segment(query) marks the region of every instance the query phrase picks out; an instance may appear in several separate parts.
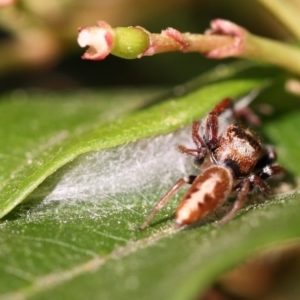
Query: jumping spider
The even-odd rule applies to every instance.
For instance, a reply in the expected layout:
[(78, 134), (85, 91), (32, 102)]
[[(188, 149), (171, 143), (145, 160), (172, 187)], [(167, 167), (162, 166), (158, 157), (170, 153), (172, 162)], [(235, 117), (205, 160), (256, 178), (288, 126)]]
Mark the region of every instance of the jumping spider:
[[(176, 225), (180, 226), (192, 224), (200, 220), (211, 213), (223, 204), (229, 196), (236, 196), (232, 209), (221, 219), (220, 224), (222, 225), (229, 221), (239, 209), (243, 207), (247, 194), (254, 190), (258, 190), (265, 194), (270, 194), (270, 188), (264, 181), (270, 177), (284, 172), (283, 167), (276, 165), (272, 165), (276, 159), (276, 155), (274, 151), (271, 147), (263, 145), (260, 139), (255, 132), (245, 127), (237, 121), (242, 117), (248, 116), (244, 112), (251, 112), (247, 108), (237, 109), (231, 100), (227, 98), (218, 103), (215, 107), (202, 122), (198, 121), (194, 121), (192, 125), (192, 140), (195, 145), (195, 149), (189, 149), (181, 145), (178, 147), (180, 152), (190, 156), (194, 157), (196, 165), (204, 171), (197, 176), (193, 175), (179, 179), (171, 188), (156, 204), (144, 222), (140, 227), (141, 230), (145, 229), (155, 215), (185, 183), (191, 185), (183, 197), (179, 205), (175, 214)], [(227, 118), (227, 124), (222, 129), (222, 123)]]

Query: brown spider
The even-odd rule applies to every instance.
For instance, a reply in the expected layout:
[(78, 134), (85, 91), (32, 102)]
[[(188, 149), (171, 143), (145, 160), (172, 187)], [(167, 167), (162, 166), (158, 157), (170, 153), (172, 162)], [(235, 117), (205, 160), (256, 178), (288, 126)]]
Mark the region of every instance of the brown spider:
[[(276, 159), (276, 155), (273, 149), (268, 146), (262, 145), (261, 141), (255, 132), (245, 127), (236, 121), (242, 117), (245, 117), (250, 120), (255, 116), (248, 108), (237, 109), (231, 100), (226, 98), (217, 105), (215, 107), (202, 122), (194, 121), (192, 125), (192, 139), (196, 147), (195, 149), (189, 149), (181, 145), (178, 147), (179, 151), (190, 156), (194, 157), (196, 165), (204, 171), (197, 176), (193, 175), (179, 179), (171, 188), (156, 204), (144, 222), (140, 227), (141, 230), (145, 229), (155, 215), (170, 199), (184, 183), (192, 184), (183, 197), (179, 205), (175, 214), (176, 224), (179, 226), (192, 224), (200, 220), (211, 213), (225, 202), (228, 197), (232, 195), (236, 195), (236, 199), (232, 208), (221, 220), (220, 223), (222, 225), (229, 221), (239, 209), (243, 207), (247, 194), (253, 190), (257, 189), (265, 194), (270, 194), (270, 187), (263, 181), (274, 175), (285, 172), (282, 166), (276, 165), (272, 165)], [(222, 128), (221, 121), (227, 119), (227, 124)]]

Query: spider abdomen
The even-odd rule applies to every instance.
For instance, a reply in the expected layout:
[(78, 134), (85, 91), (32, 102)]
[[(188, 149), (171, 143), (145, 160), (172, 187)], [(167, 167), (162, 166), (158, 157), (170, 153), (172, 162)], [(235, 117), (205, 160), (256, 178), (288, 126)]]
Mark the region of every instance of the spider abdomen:
[(222, 166), (214, 165), (207, 169), (196, 178), (192, 186), (187, 191), (178, 207), (175, 215), (176, 223), (179, 225), (186, 225), (191, 224), (200, 220), (206, 216), (211, 212), (224, 203), (224, 202), (230, 194), (233, 187), (233, 179), (230, 170)]

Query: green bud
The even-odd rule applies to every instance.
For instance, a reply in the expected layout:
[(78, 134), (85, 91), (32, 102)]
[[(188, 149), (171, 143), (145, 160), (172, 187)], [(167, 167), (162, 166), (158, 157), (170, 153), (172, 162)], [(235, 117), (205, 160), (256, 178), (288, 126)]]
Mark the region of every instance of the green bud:
[(129, 59), (135, 59), (146, 50), (149, 46), (149, 38), (147, 32), (141, 28), (137, 27), (118, 27), (113, 29), (114, 31), (114, 46), (112, 50), (111, 49), (111, 54), (122, 58)]

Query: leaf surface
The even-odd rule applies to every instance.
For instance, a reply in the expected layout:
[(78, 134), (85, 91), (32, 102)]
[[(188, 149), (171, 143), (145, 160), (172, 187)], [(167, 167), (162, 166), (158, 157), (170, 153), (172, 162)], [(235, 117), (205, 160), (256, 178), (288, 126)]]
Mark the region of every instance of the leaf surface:
[[(194, 170), (187, 160), (175, 151), (177, 143), (189, 143), (190, 129), (181, 127), (202, 116), (221, 99), (228, 95), (236, 97), (262, 84), (263, 80), (243, 80), (221, 82), (207, 86), (183, 96), (145, 109), (127, 113), (139, 107), (145, 100), (140, 98), (121, 107), (120, 98), (107, 109), (107, 101), (101, 102), (101, 95), (96, 94), (97, 101), (85, 99), (88, 104), (74, 101), (74, 95), (64, 103), (54, 99), (29, 99), (23, 104), (17, 99), (0, 101), (2, 115), (1, 136), (5, 162), (2, 166), (2, 192), (0, 198), (0, 207), (3, 216), (26, 198), (24, 202), (5, 217), (1, 224), (0, 247), (0, 299), (50, 298), (97, 299), (190, 299), (200, 294), (223, 272), (265, 247), (300, 237), (300, 221), (297, 213), (300, 205), (300, 198), (298, 192), (284, 193), (259, 204), (253, 204), (242, 210), (235, 219), (221, 229), (212, 222), (178, 232), (172, 226), (172, 215), (180, 196), (176, 196), (156, 217), (149, 228), (142, 232), (136, 230), (151, 207), (177, 177)], [(261, 134), (277, 147), (280, 163), (286, 166), (296, 183), (300, 171), (299, 141), (293, 137), (300, 125), (297, 100), (293, 97), (293, 109), (281, 110), (271, 118), (266, 118)], [(288, 179), (284, 184), (292, 185)]]

